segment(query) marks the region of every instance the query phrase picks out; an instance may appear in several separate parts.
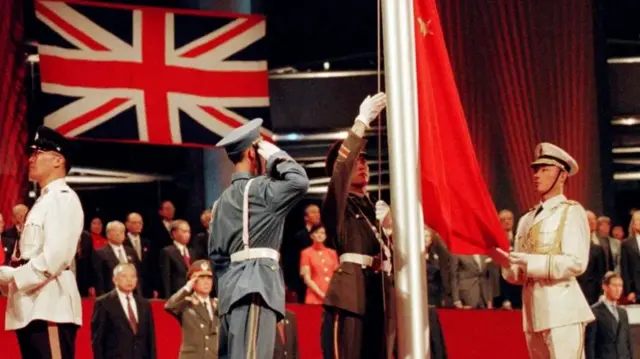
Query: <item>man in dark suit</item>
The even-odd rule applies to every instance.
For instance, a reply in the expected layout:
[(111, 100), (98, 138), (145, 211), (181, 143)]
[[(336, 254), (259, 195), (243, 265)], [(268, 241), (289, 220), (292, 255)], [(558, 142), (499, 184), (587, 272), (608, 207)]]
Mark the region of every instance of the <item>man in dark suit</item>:
[(137, 285), (137, 276), (135, 266), (129, 263), (117, 265), (113, 273), (113, 280), (115, 284), (115, 289), (97, 299), (95, 303), (91, 322), (93, 359), (115, 359), (119, 358), (138, 359), (156, 359), (155, 331), (152, 311), (149, 302), (135, 293), (135, 289)]
[(94, 255), (92, 238), (89, 232), (83, 230), (77, 249), (73, 268), (76, 278), (76, 280), (80, 294), (83, 297), (91, 296), (95, 295), (93, 262)]
[(19, 248), (18, 244), (27, 214), (29, 209), (25, 204), (19, 204), (12, 208), (12, 220), (13, 226), (4, 230), (2, 233), (2, 237), (7, 239), (7, 245), (7, 253), (9, 253), (9, 259), (5, 258), (6, 262), (14, 266), (19, 266), (18, 259), (20, 256)]
[(151, 248), (151, 244), (149, 240), (141, 236), (144, 223), (140, 214), (133, 212), (127, 216), (125, 224), (127, 232), (123, 245), (129, 247), (135, 251), (139, 264), (139, 276), (141, 280), (140, 290), (145, 298), (158, 298), (158, 293), (156, 286), (157, 280), (154, 280), (154, 268), (157, 268), (157, 258), (152, 255)]
[(173, 244), (165, 247), (160, 256), (160, 264), (162, 279), (162, 298), (168, 299), (179, 290), (187, 283), (187, 273), (192, 261), (194, 261), (194, 253), (188, 246), (191, 234), (189, 224), (183, 220), (174, 220), (171, 225), (171, 232), (173, 239)]
[(453, 255), (451, 260), (452, 286), (452, 297), (454, 306), (458, 308), (487, 308), (492, 309), (494, 299), (499, 296), (500, 292), (499, 281), (499, 270), (491, 261), (490, 257), (486, 255)]
[(591, 233), (590, 234), (590, 243), (588, 264), (585, 272), (576, 278), (589, 304), (591, 305), (596, 303), (600, 297), (601, 279), (607, 271), (606, 266), (606, 257), (605, 252), (598, 237), (596, 232), (597, 222), (597, 216), (591, 211), (587, 211), (587, 217)]
[(623, 280), (624, 290), (624, 294), (626, 301), (633, 303), (638, 302), (637, 298), (640, 294), (640, 249), (639, 240), (634, 233), (630, 233), (630, 237), (622, 241), (620, 248), (620, 263), (621, 275)]
[(623, 281), (619, 274), (611, 271), (606, 273), (602, 282), (602, 287), (604, 294), (603, 300), (592, 306), (592, 310), (595, 316), (596, 320), (588, 325), (586, 329), (586, 340), (585, 344), (586, 352), (586, 359), (634, 359), (633, 346), (631, 341), (629, 320), (626, 310), (616, 305), (621, 296), (623, 291)]
[(278, 323), (276, 329), (276, 337), (274, 354), (273, 359), (299, 359), (300, 357), (298, 341), (298, 331), (295, 313), (286, 309), (285, 318)]
[[(114, 284), (111, 279), (113, 271), (118, 264), (127, 263), (133, 264), (137, 270), (139, 263), (136, 253), (132, 248), (123, 245), (125, 237), (125, 228), (124, 224), (118, 221), (112, 221), (107, 224), (106, 229), (108, 244), (96, 251), (94, 261), (94, 276), (95, 290), (97, 295), (101, 295), (110, 291), (114, 288)], [(136, 289), (140, 295), (140, 287)]]
[(211, 209), (206, 209), (201, 213), (200, 220), (203, 230), (195, 235), (190, 241), (189, 246), (192, 250), (194, 254), (194, 260), (207, 259), (208, 261), (208, 242), (210, 231), (209, 227), (211, 220)]

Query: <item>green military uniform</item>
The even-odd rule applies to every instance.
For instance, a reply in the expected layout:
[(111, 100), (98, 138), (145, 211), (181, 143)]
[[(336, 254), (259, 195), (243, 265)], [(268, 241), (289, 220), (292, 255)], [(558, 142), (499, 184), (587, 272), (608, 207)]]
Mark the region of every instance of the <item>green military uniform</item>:
[[(165, 310), (176, 317), (180, 321), (182, 329), (183, 339), (180, 351), (180, 359), (218, 359), (218, 342), (219, 320), (217, 310), (217, 300), (206, 297), (202, 298), (195, 293), (192, 293), (188, 283), (186, 286), (171, 296), (167, 301), (165, 305)], [(198, 260), (191, 265), (189, 277), (200, 276), (212, 276), (211, 267), (208, 260)]]

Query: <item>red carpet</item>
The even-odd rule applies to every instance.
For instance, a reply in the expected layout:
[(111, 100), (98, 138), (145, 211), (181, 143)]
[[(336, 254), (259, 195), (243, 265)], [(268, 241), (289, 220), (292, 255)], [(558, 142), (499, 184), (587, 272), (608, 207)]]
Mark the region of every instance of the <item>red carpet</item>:
[[(524, 336), (521, 329), (521, 313), (517, 311), (510, 312), (500, 311), (441, 310), (439, 314), (445, 337), (449, 359), (514, 359), (527, 358)], [(319, 340), (320, 334), (320, 321), (322, 309), (320, 306), (301, 305), (291, 305), (287, 307), (297, 314), (301, 359), (322, 359)], [(176, 320), (163, 311), (163, 301), (153, 301), (153, 308), (156, 327), (158, 359), (176, 359), (181, 340), (179, 324)], [(90, 324), (93, 300), (83, 300), (84, 323), (78, 334), (76, 358), (91, 359)], [(0, 330), (0, 359), (20, 359), (15, 333)], [(0, 298), (0, 325), (3, 329), (6, 298)]]

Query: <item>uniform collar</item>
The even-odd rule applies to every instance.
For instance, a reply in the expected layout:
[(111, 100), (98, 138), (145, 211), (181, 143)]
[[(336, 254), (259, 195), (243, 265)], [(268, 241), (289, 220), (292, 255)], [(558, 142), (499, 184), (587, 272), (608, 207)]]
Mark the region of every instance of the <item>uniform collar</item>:
[(66, 182), (64, 178), (60, 178), (51, 182), (43, 188), (41, 193), (44, 194), (48, 193), (49, 191), (64, 187), (66, 187)]
[(237, 173), (233, 173), (231, 181), (232, 183), (235, 181), (244, 179), (248, 180), (255, 176), (248, 172), (235, 172)]
[(540, 203), (540, 205), (542, 205), (544, 209), (550, 209), (563, 202), (567, 200), (566, 196), (562, 195), (564, 194), (560, 194), (546, 200), (546, 201)]

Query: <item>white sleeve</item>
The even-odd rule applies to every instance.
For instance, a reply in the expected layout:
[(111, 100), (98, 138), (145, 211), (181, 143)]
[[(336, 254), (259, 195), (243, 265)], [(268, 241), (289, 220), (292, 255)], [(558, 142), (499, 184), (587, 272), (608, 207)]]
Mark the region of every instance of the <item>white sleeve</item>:
[(589, 235), (589, 226), (585, 210), (579, 205), (572, 205), (568, 211), (561, 245), (562, 253), (546, 255), (538, 254), (527, 254), (527, 276), (535, 278), (560, 280), (578, 276), (586, 270), (589, 258), (589, 248), (590, 244)]
[(48, 279), (58, 275), (70, 265), (75, 256), (78, 242), (80, 238), (84, 216), (80, 202), (76, 194), (69, 189), (54, 193), (55, 197), (44, 215), (43, 229), (44, 233), (44, 240), (42, 252), (26, 264), (16, 269), (14, 273), (14, 280), (18, 291), (28, 291), (45, 283)]
[[(526, 278), (524, 271), (517, 265), (512, 265), (509, 267), (503, 267), (501, 271), (504, 279), (508, 282), (515, 285), (523, 285)], [(524, 228), (525, 219), (533, 212), (529, 212), (522, 216), (518, 222), (517, 231), (514, 240), (514, 251), (517, 252), (519, 251), (522, 244), (521, 240), (526, 234), (527, 228)]]

